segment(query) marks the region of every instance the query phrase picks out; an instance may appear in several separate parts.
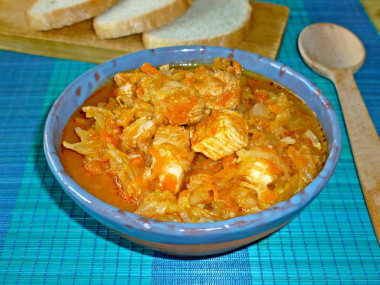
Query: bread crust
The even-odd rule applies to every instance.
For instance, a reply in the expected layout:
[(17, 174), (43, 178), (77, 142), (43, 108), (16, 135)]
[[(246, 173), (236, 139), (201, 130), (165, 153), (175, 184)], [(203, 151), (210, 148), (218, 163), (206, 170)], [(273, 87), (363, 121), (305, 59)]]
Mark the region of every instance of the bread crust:
[(72, 25), (76, 23), (90, 19), (98, 15), (106, 10), (119, 1), (120, 0), (88, 0), (82, 3), (64, 8), (53, 10), (49, 12), (44, 13), (34, 12), (33, 9), (34, 5), (39, 1), (36, 0), (33, 6), (27, 11), (26, 15), (27, 21), (31, 29), (43, 31), (60, 28)]
[(250, 10), (246, 17), (243, 21), (240, 27), (234, 30), (228, 32), (222, 35), (215, 36), (210, 38), (206, 38), (193, 40), (169, 39), (165, 39), (157, 37), (149, 33), (142, 33), (142, 41), (145, 49), (152, 49), (160, 47), (176, 46), (183, 45), (208, 45), (212, 46), (235, 47), (239, 43), (243, 41), (249, 33), (251, 25), (251, 19), (252, 9), (250, 4), (249, 6)]
[(193, 0), (176, 0), (167, 5), (155, 10), (150, 11), (138, 17), (135, 17), (116, 22), (112, 22), (100, 23), (95, 18), (93, 24), (94, 29), (97, 36), (101, 39), (108, 39), (131, 35), (140, 33), (145, 32), (164, 25), (168, 23), (184, 13), (191, 7)]

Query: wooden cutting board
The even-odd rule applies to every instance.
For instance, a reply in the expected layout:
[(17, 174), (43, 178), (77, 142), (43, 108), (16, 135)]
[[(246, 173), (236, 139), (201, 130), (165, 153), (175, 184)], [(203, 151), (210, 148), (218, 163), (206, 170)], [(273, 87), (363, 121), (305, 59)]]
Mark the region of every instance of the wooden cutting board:
[[(0, 0), (0, 49), (66, 59), (83, 61), (95, 63), (101, 63), (107, 60), (129, 53), (144, 49), (143, 48), (140, 35), (135, 35), (113, 40), (101, 40), (97, 38), (92, 28), (92, 21), (90, 20), (65, 28), (44, 32), (34, 31), (29, 28), (25, 18), (25, 13), (35, 0), (25, 0), (21, 1), (7, 0)], [(261, 2), (252, 1), (253, 11), (253, 20), (250, 34), (244, 42), (236, 46), (236, 48), (247, 50), (269, 58), (275, 59), (278, 53), (286, 26), (289, 14), (289, 8), (285, 6), (272, 4)]]

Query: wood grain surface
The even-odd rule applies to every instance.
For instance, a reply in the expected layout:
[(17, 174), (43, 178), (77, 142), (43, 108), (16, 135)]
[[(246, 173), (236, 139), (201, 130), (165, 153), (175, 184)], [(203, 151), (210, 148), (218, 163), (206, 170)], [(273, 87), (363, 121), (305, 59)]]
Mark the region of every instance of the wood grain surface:
[(380, 243), (380, 157), (380, 140), (362, 97), (355, 82), (353, 74), (362, 66), (366, 56), (365, 47), (355, 34), (343, 27), (330, 23), (318, 23), (306, 27), (301, 33), (298, 39), (298, 45), (300, 53), (309, 67), (318, 73), (328, 78), (335, 84), (344, 117), (346, 127), (348, 134), (353, 155), (360, 182), (379, 245)]
[(380, 245), (380, 153), (380, 140), (376, 130), (353, 77), (353, 70), (338, 70), (330, 77), (336, 86), (345, 121), (346, 126), (360, 182), (373, 226), (379, 245)]
[[(32, 4), (33, 0), (18, 1), (17, 6), (14, 0), (0, 0), (0, 49), (66, 59), (98, 63), (129, 53), (144, 49), (143, 48), (140, 35), (136, 35), (110, 40), (101, 40), (96, 37), (92, 27), (92, 20), (85, 21), (65, 28), (44, 32), (31, 30), (28, 26), (25, 15), (26, 11)], [(289, 8), (285, 6), (272, 4), (261, 2), (252, 1), (251, 4), (253, 8), (251, 31), (246, 40), (235, 47), (250, 51), (269, 58), (275, 59), (278, 53), (286, 26), (289, 14)]]

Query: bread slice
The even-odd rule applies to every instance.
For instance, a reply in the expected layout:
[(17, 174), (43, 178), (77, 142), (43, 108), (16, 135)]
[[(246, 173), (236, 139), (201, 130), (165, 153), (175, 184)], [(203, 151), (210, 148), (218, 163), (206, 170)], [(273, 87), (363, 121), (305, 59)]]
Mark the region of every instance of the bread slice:
[(192, 45), (196, 44), (232, 47), (243, 40), (249, 33), (251, 13), (252, 8), (248, 0), (194, 0), (191, 8), (184, 14), (168, 24), (164, 26), (142, 34), (143, 46), (148, 49), (153, 48), (178, 45)]
[(133, 34), (141, 33), (159, 27), (168, 23), (187, 11), (191, 7), (192, 0), (122, 0), (104, 13), (96, 17), (94, 20), (93, 26), (97, 36), (102, 39), (116, 38)]
[(95, 17), (106, 10), (120, 0), (37, 0), (32, 7), (28, 10), (26, 15), (29, 26), (35, 30), (48, 30), (60, 28), (71, 25)]

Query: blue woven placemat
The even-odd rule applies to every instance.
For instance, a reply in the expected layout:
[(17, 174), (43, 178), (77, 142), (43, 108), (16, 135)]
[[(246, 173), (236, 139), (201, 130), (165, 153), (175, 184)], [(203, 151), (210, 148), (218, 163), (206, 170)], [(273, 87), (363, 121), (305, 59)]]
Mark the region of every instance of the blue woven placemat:
[(183, 260), (167, 256), (130, 242), (108, 230), (82, 211), (62, 190), (56, 182), (46, 164), (42, 146), (42, 135), (45, 118), (54, 100), (71, 81), (94, 65), (87, 63), (71, 61), (0, 51), (0, 269), (0, 281), (4, 284), (53, 284), (57, 283), (80, 284), (221, 284), (326, 283), (330, 284), (341, 283), (374, 284), (379, 283), (380, 251), (372, 227), (360, 187), (334, 86), (308, 69), (302, 61), (297, 51), (296, 42), (299, 33), (307, 25), (316, 22), (333, 22), (349, 28), (361, 38), (367, 48), (367, 60), (355, 77), (378, 131), (380, 127), (380, 92), (378, 87), (380, 70), (380, 38), (358, 0), (333, 1), (327, 0), (279, 0), (270, 2), (289, 6), (291, 11), (288, 25), (278, 60), (300, 72), (317, 84), (330, 99), (339, 116), (343, 129), (343, 147), (341, 159), (334, 175), (326, 188), (300, 216), (280, 230), (256, 243), (228, 254), (205, 259)]

